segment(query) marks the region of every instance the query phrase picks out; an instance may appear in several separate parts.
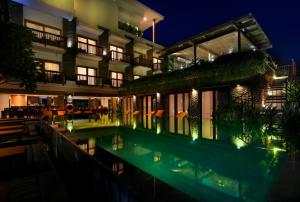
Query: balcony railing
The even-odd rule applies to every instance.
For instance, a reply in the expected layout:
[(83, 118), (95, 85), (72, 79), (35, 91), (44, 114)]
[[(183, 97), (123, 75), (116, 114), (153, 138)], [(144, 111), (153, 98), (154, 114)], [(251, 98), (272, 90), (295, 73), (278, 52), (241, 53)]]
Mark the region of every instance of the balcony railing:
[(122, 79), (115, 79), (111, 78), (111, 85), (112, 87), (119, 88), (123, 86), (124, 82), (124, 80)]
[(153, 71), (156, 71), (161, 70), (161, 63), (153, 63)]
[(104, 83), (104, 79), (101, 77), (86, 75), (81, 74), (77, 74), (76, 77), (76, 83), (79, 85), (83, 85), (96, 86), (103, 85)]
[(98, 46), (93, 45), (81, 42), (78, 41), (77, 44), (78, 52), (88, 54), (99, 56), (103, 56), (103, 48)]
[(57, 83), (64, 84), (66, 81), (65, 76), (63, 72), (51, 71), (43, 71), (45, 72), (41, 72), (37, 73), (37, 80), (41, 82), (52, 83)]
[(146, 58), (140, 57), (136, 57), (134, 60), (135, 67), (136, 66), (142, 66), (151, 67), (151, 61)]
[(123, 86), (124, 80), (122, 79), (115, 79), (109, 78), (111, 79), (105, 79), (101, 77), (96, 76), (92, 76), (80, 74), (76, 74), (76, 83), (79, 85), (96, 86), (103, 86), (104, 84), (108, 84), (112, 87), (118, 88)]
[(49, 45), (56, 46), (58, 47), (65, 48), (66, 42), (65, 38), (63, 36), (50, 33), (33, 29), (29, 28), (32, 32), (34, 36), (33, 39), (34, 42), (36, 42), (46, 45), (44, 46)]
[(120, 61), (129, 63), (130, 61), (130, 56), (125, 53), (116, 51), (110, 51), (110, 60), (115, 61)]
[(139, 37), (142, 37), (143, 33), (142, 31), (138, 29), (134, 26), (131, 25), (124, 22), (119, 21), (118, 24), (119, 29), (123, 30), (127, 32), (135, 35)]

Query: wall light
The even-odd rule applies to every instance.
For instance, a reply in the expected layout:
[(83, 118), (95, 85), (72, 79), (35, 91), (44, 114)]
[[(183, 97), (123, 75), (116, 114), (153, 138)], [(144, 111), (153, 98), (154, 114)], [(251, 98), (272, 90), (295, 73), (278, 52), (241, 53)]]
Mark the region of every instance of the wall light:
[(198, 95), (198, 91), (196, 89), (192, 89), (192, 96), (194, 97)]
[(67, 46), (68, 48), (72, 48), (73, 44), (73, 42), (72, 38), (68, 37), (67, 42)]
[(144, 17), (143, 20), (146, 21), (147, 21), (147, 17)]
[(103, 51), (103, 55), (106, 56), (107, 54), (107, 52), (105, 48)]

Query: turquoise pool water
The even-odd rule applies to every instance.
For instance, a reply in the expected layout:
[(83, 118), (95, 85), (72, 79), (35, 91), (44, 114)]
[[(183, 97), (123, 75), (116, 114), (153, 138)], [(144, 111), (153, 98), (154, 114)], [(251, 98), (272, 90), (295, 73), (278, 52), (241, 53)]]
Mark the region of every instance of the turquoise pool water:
[[(78, 138), (81, 141), (77, 141), (80, 147), (101, 160), (101, 156), (97, 156), (97, 148), (103, 149), (118, 158), (122, 159), (124, 163), (128, 163), (163, 182), (197, 200), (218, 201), (261, 201), (265, 200), (274, 179), (284, 157), (285, 153), (278, 148), (259, 145), (246, 145), (244, 141), (234, 137), (225, 139), (228, 141), (218, 141), (217, 138), (222, 139), (220, 135), (214, 138), (194, 138), (191, 131), (189, 135), (179, 134), (173, 134), (160, 129), (158, 134), (157, 121), (155, 121), (156, 127), (151, 129), (137, 126), (134, 124), (125, 124), (122, 126), (77, 130), (73, 131), (71, 136)], [(126, 168), (122, 166), (118, 166), (118, 174), (122, 175), (126, 172)], [(117, 169), (113, 165), (112, 170)]]

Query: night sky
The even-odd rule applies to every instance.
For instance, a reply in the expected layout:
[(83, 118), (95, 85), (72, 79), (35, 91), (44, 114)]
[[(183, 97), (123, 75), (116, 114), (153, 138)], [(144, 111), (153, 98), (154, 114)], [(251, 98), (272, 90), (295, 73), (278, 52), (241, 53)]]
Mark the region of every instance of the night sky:
[[(179, 41), (199, 33), (215, 26), (247, 14), (252, 13), (272, 43), (274, 47), (268, 51), (280, 64), (285, 64), (290, 63), (290, 59), (294, 58), (299, 69), (300, 63), (300, 8), (298, 0), (185, 0), (181, 1), (167, 0), (138, 0), (163, 15), (166, 18), (157, 25), (157, 43), (161, 44), (165, 46), (169, 46)], [(151, 39), (152, 32), (149, 28), (144, 34), (144, 38)]]

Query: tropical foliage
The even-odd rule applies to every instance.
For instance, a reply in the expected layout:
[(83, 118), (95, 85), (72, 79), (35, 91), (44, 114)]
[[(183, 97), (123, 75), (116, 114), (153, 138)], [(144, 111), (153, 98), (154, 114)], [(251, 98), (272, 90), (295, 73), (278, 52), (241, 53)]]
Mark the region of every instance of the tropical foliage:
[(21, 81), (20, 87), (26, 86), (24, 87), (29, 90), (34, 90), (36, 87), (35, 65), (31, 46), (32, 38), (33, 37), (31, 32), (22, 26), (11, 23), (0, 24), (0, 42), (1, 46), (0, 53), (1, 58), (0, 61), (0, 74), (5, 77), (2, 82), (17, 81)]
[[(148, 92), (148, 93), (155, 92), (159, 92), (171, 90), (190, 89), (204, 86), (222, 84), (230, 83), (238, 81), (242, 82), (243, 81), (248, 80), (254, 77), (264, 76), (266, 74), (273, 71), (268, 55), (260, 51), (252, 51), (250, 52), (235, 53), (221, 56), (213, 62), (201, 61), (201, 63), (185, 69), (172, 71), (164, 71), (165, 73), (143, 78), (127, 83), (126, 88), (127, 86), (126, 92), (130, 94)], [(171, 66), (164, 69), (172, 69)], [(168, 65), (167, 63), (162, 66)]]
[(219, 133), (221, 133), (225, 136), (232, 136), (237, 137), (247, 143), (257, 143), (261, 141), (263, 137), (278, 135), (277, 131), (279, 127), (278, 122), (276, 118), (277, 114), (276, 108), (270, 107), (263, 109), (258, 108), (244, 103), (234, 103), (218, 106), (218, 109), (214, 113), (214, 124), (218, 129)]

